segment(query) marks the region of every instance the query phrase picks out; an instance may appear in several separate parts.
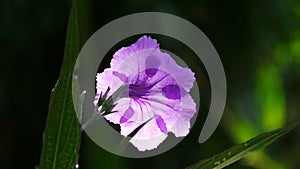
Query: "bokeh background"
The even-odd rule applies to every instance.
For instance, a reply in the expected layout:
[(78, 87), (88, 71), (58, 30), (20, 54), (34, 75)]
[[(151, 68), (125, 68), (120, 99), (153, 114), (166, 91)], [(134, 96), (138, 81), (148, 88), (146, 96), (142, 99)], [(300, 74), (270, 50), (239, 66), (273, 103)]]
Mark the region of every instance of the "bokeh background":
[[(237, 0), (225, 1), (194, 0), (188, 1), (175, 1), (159, 0), (145, 1), (131, 0), (111, 1), (79, 0), (80, 6), (80, 20), (82, 44), (98, 29), (105, 24), (124, 15), (147, 11), (156, 11), (170, 13), (186, 19), (199, 27), (209, 38), (218, 52), (223, 63), (227, 78), (228, 92), (226, 110), (219, 126), (211, 138), (203, 144), (198, 144), (197, 139), (206, 117), (209, 105), (210, 91), (209, 83), (203, 68), (197, 68), (189, 50), (183, 47), (178, 49), (177, 42), (163, 37), (157, 37), (162, 42), (161, 46), (170, 50), (186, 61), (197, 74), (197, 80), (201, 93), (201, 99), (199, 117), (190, 134), (179, 144), (171, 150), (161, 155), (144, 159), (133, 159), (116, 156), (105, 151), (99, 147), (83, 133), (79, 167), (86, 169), (136, 169), (162, 169), (167, 168), (178, 169), (183, 168), (261, 133), (283, 126), (300, 118), (300, 2), (296, 0), (264, 0), (242, 1)], [(43, 1), (33, 0), (0, 0), (0, 109), (1, 113), (0, 134), (0, 169), (25, 169), (33, 168), (38, 165), (42, 142), (42, 137), (47, 115), (48, 105), (51, 90), (56, 82), (62, 61), (68, 15), (70, 10), (71, 0), (47, 0)], [(227, 168), (234, 169), (296, 169), (300, 168), (300, 127), (270, 146), (263, 151), (254, 154)]]

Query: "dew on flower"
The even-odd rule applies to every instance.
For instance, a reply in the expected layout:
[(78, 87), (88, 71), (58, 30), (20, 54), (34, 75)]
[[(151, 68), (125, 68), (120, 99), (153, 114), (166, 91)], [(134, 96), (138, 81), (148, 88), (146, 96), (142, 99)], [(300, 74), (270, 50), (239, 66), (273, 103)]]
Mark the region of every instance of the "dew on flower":
[(114, 54), (110, 64), (110, 68), (105, 69), (102, 73), (98, 73), (96, 79), (96, 94), (94, 103), (97, 107), (99, 100), (103, 103), (102, 93), (106, 93), (105, 97), (113, 98), (114, 106), (110, 106), (112, 112), (103, 114), (105, 119), (115, 124), (120, 125), (121, 129), (120, 133), (125, 137), (129, 136), (134, 130), (139, 129), (129, 141), (140, 151), (151, 150), (157, 148), (167, 137), (169, 132), (173, 132), (176, 137), (182, 137), (188, 135), (190, 128), (190, 119), (196, 114), (196, 105), (189, 93), (195, 80), (193, 72), (188, 68), (184, 68), (178, 65), (169, 54), (161, 52), (159, 45), (156, 40), (146, 36), (143, 36), (135, 43), (127, 47), (121, 48)]

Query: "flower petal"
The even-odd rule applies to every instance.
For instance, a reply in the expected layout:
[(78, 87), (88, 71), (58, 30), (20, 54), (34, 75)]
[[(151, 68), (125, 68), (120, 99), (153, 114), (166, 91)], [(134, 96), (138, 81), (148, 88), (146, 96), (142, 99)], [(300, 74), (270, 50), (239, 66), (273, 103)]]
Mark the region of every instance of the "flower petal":
[(159, 70), (164, 72), (168, 74), (174, 79), (175, 79), (177, 84), (188, 92), (189, 92), (193, 85), (195, 79), (194, 74), (190, 69), (181, 67), (182, 66), (177, 65), (177, 63), (173, 60), (169, 54), (160, 52), (161, 51), (154, 51), (156, 52), (151, 54), (154, 55), (159, 56), (161, 64), (160, 65), (158, 68)]
[(180, 113), (181, 104), (180, 100), (172, 100), (164, 97), (162, 93), (157, 93), (153, 95), (152, 94), (150, 98), (151, 104), (151, 111), (156, 113), (154, 114), (157, 116), (159, 115), (164, 121), (166, 127), (169, 132), (175, 124), (180, 115), (179, 113)]
[(160, 144), (166, 139), (167, 135), (160, 131), (155, 119), (152, 119), (143, 127), (136, 133), (130, 141), (134, 146), (138, 148), (139, 151), (151, 150), (158, 147), (159, 143)]
[(116, 71), (113, 71), (113, 75), (119, 78), (122, 82), (127, 83), (128, 81), (128, 77), (127, 79), (126, 75), (123, 74)]
[(136, 80), (144, 80), (138, 75), (142, 75), (143, 72), (145, 72), (143, 78), (150, 78), (155, 76), (159, 72), (163, 72), (176, 81), (176, 84), (188, 92), (189, 92), (193, 85), (195, 79), (194, 74), (190, 69), (181, 67), (172, 59), (170, 55), (166, 53), (162, 53), (159, 49), (147, 49), (145, 50), (137, 51), (120, 62), (118, 62), (118, 66), (112, 66), (112, 69), (125, 75), (128, 79), (129, 83), (135, 83)]
[(125, 137), (132, 133), (136, 128), (143, 124), (144, 123), (132, 121), (128, 121), (120, 124), (121, 130), (121, 135), (125, 136)]
[(173, 84), (171, 85), (167, 85), (162, 88), (162, 90), (165, 96), (169, 99), (179, 99), (181, 98), (181, 94), (180, 89), (178, 86), (179, 85), (175, 85)]
[(106, 91), (109, 86), (111, 89), (108, 93), (108, 97), (112, 95), (112, 93), (116, 91), (124, 82), (121, 81), (120, 78), (113, 76), (113, 72), (110, 68), (106, 68), (102, 73), (97, 73), (96, 80), (96, 93), (95, 97), (94, 104), (98, 104), (97, 103), (101, 94), (102, 92), (102, 94)]
[(115, 69), (113, 70), (118, 70), (119, 65), (125, 62), (123, 61), (125, 60), (130, 56), (142, 50), (149, 49), (159, 49), (159, 45), (156, 40), (151, 38), (151, 37), (144, 36), (140, 38), (139, 38), (137, 42), (127, 47), (123, 47), (116, 52), (113, 56), (113, 58), (111, 61), (111, 68)]
[(119, 100), (118, 100), (117, 104), (113, 109), (113, 111), (116, 113), (111, 113), (104, 116), (107, 120), (115, 124), (120, 124), (120, 120), (123, 115), (124, 115), (125, 111), (129, 108), (130, 104), (130, 98), (123, 98)]
[(120, 119), (120, 123), (123, 123), (129, 120), (134, 114), (134, 111), (130, 106), (121, 117)]
[(155, 119), (158, 126), (161, 131), (166, 134), (168, 133), (166, 126), (166, 124), (163, 118), (159, 115), (155, 115)]
[(140, 126), (143, 125), (130, 141), (136, 147), (141, 151), (150, 150), (156, 148), (162, 141), (166, 139), (168, 132), (173, 132), (176, 137), (186, 136), (189, 132), (191, 118), (196, 114), (196, 105), (189, 93), (188, 93), (193, 86), (195, 79), (194, 74), (190, 69), (179, 66), (172, 58), (169, 54), (161, 52), (158, 44), (156, 40), (146, 36), (144, 36), (135, 43), (130, 46), (122, 48), (115, 53), (111, 62), (111, 68), (107, 69), (102, 73), (97, 75), (97, 91), (95, 101), (99, 98), (101, 92), (106, 92), (107, 86), (111, 87), (111, 91), (109, 92), (109, 96), (122, 85), (127, 85), (128, 93), (122, 93), (122, 97), (117, 101), (117, 105), (113, 109), (114, 113), (104, 115), (106, 119), (115, 124), (120, 124), (121, 128), (121, 135), (127, 136)]
[(180, 115), (177, 119), (176, 122), (170, 130), (171, 131), (175, 134), (176, 137), (180, 137), (185, 136), (189, 133), (190, 126), (190, 122), (191, 118), (195, 115), (196, 111), (196, 104), (192, 98), (189, 94), (186, 94), (182, 99), (181, 106)]

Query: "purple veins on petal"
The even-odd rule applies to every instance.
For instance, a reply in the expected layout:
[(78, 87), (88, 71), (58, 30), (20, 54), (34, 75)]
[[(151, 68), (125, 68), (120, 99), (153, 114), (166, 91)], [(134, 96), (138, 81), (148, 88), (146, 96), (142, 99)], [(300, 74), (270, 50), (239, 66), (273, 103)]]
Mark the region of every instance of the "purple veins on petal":
[(195, 79), (194, 74), (190, 69), (179, 66), (172, 58), (169, 54), (161, 52), (157, 40), (147, 36), (143, 36), (137, 40), (137, 42), (129, 46), (121, 48), (114, 54), (110, 64), (111, 67), (106, 69), (102, 73), (97, 75), (97, 92), (95, 98), (95, 103), (99, 98), (101, 92), (104, 93), (108, 86), (112, 89), (107, 96), (114, 94), (120, 86), (127, 86), (116, 101), (117, 105), (112, 109), (117, 113), (111, 113), (103, 116), (109, 121), (115, 124), (119, 124), (121, 128), (121, 135), (127, 136), (134, 131), (138, 130), (132, 138), (130, 142), (140, 151), (151, 150), (158, 147), (166, 138), (169, 132), (174, 133), (176, 137), (186, 136), (190, 129), (190, 119), (196, 114), (196, 105), (189, 93), (190, 90), (193, 86)]
[(160, 130), (161, 131), (166, 134), (168, 133), (165, 121), (163, 119), (160, 115), (155, 114), (155, 119), (158, 126)]
[(123, 123), (129, 120), (134, 114), (134, 111), (130, 106), (125, 112), (123, 115), (122, 117), (121, 115), (120, 122), (121, 123)]
[(141, 85), (130, 84), (129, 87), (129, 97), (134, 98), (140, 98), (144, 96), (147, 96), (149, 93), (149, 87)]
[(156, 68), (149, 68), (145, 70), (145, 73), (150, 77), (152, 77), (157, 73), (158, 69)]

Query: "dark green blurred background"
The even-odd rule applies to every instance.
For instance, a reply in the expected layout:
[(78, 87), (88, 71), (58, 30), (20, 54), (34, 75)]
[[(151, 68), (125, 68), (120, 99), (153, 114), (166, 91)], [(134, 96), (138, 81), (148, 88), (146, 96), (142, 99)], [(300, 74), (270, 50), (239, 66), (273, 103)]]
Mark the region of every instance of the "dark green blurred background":
[[(104, 151), (83, 134), (80, 158), (80, 167), (84, 169), (105, 168), (144, 169), (183, 168), (223, 150), (233, 145), (246, 140), (260, 133), (277, 128), (300, 118), (300, 2), (296, 0), (290, 0), (282, 1), (278, 0), (228, 1), (172, 1), (160, 0), (144, 1), (132, 0), (112, 1), (80, 0), (80, 21), (82, 42), (86, 41), (90, 35), (106, 23), (125, 15), (138, 12), (151, 11), (157, 11), (170, 13), (186, 19), (199, 27), (209, 38), (217, 50), (223, 63), (227, 78), (228, 94), (226, 108), (221, 123), (211, 138), (203, 144), (198, 144), (197, 139), (209, 107), (209, 84), (205, 75), (197, 75), (202, 100), (199, 117), (190, 134), (179, 144), (173, 149), (161, 155), (144, 159), (132, 159), (119, 157)], [(39, 162), (43, 132), (46, 120), (50, 92), (57, 80), (62, 60), (68, 15), (71, 5), (71, 1), (61, 0), (44, 1), (32, 0), (0, 0), (0, 108), (1, 112), (0, 135), (0, 169), (21, 169), (34, 168)], [(295, 169), (300, 168), (300, 129), (299, 127), (290, 134), (269, 147), (265, 151), (257, 153), (227, 168), (288, 169)], [(189, 63), (193, 63), (193, 59), (189, 59), (184, 49), (175, 52)], [(166, 43), (171, 52), (172, 45)]]

